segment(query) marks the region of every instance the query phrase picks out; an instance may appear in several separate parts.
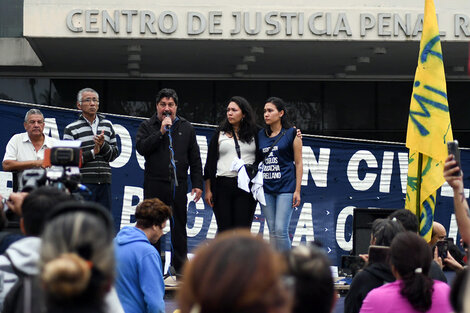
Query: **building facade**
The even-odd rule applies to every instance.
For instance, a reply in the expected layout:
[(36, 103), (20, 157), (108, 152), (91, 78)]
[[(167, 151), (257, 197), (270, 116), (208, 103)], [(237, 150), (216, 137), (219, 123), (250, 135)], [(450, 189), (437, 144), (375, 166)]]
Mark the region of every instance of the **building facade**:
[[(424, 0), (403, 0), (257, 1), (240, 0), (235, 3), (227, 0), (158, 1), (140, 0), (131, 2), (118, 0), (72, 1), (52, 0), (5, 0), (0, 3), (0, 99), (6, 99), (74, 108), (78, 89), (89, 86), (100, 92), (102, 111), (134, 116), (149, 116), (154, 112), (156, 91), (165, 86), (176, 89), (180, 97), (179, 113), (194, 123), (217, 124), (223, 116), (228, 99), (235, 94), (246, 97), (255, 108), (261, 124), (264, 100), (271, 96), (279, 96), (288, 102), (291, 117), (304, 133), (401, 142), (405, 141), (409, 106), (423, 22)], [(448, 96), (454, 134), (463, 146), (470, 146), (469, 126), (470, 106), (468, 67), (468, 39), (470, 35), (470, 2), (463, 0), (434, 0), (439, 21), (447, 80)]]

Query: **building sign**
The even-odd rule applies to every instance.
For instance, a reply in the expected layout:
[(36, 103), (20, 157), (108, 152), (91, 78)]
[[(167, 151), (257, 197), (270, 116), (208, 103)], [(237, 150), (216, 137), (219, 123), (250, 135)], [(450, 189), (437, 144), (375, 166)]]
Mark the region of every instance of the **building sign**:
[[(328, 12), (315, 12), (307, 16), (304, 12), (292, 12), (272, 11), (265, 13), (259, 11), (255, 12), (232, 12), (228, 18), (220, 11), (199, 12), (193, 11), (181, 16), (172, 11), (164, 11), (159, 14), (149, 10), (115, 10), (111, 12), (104, 10), (90, 10), (74, 9), (66, 15), (66, 25), (69, 31), (76, 33), (100, 33), (105, 34), (112, 31), (115, 35), (123, 32), (130, 34), (134, 33), (158, 35), (158, 33), (170, 35), (176, 32), (179, 27), (184, 27), (186, 35), (196, 37), (203, 34), (214, 35), (224, 35), (223, 23), (230, 25), (228, 33), (231, 37), (239, 35), (254, 36), (264, 34), (269, 37), (278, 35), (287, 36), (294, 35), (307, 38), (318, 37), (335, 37), (341, 35), (352, 38), (353, 33), (357, 33), (362, 37), (367, 37), (375, 33), (383, 37), (405, 37), (413, 38), (420, 35), (423, 27), (423, 14), (414, 14), (380, 13), (376, 14), (364, 13), (354, 16), (345, 12), (338, 13)], [(463, 14), (454, 14), (454, 37), (470, 37), (470, 16)], [(353, 29), (350, 22), (352, 18), (359, 19), (359, 29)], [(447, 32), (442, 30), (441, 37), (447, 37)]]
[[(315, 240), (322, 242), (334, 263), (338, 264), (341, 254), (348, 254), (352, 247), (352, 214), (354, 208), (403, 208), (405, 200), (408, 159), (407, 150), (404, 145), (395, 145), (355, 141), (349, 142), (303, 136), (303, 174), (301, 194), (301, 205), (293, 210), (289, 232), (294, 246)], [(112, 121), (117, 135), (120, 155), (112, 164), (112, 213), (114, 218), (116, 229), (128, 225), (133, 225), (135, 208), (138, 203), (143, 200), (143, 180), (144, 158), (135, 151), (135, 137), (138, 127), (143, 119), (108, 114), (107, 118)], [(188, 217), (187, 228), (189, 249), (191, 250), (206, 239), (214, 238), (216, 231), (216, 222), (210, 206), (206, 205), (202, 199), (195, 204), (191, 199), (189, 185), (188, 194)], [(0, 100), (0, 124), (2, 128), (0, 135), (0, 155), (4, 155), (6, 144), (13, 134), (24, 132), (23, 123), (24, 115), (30, 107)], [(453, 192), (447, 184), (438, 192), (435, 218), (446, 227), (449, 237), (457, 238), (457, 227), (453, 210)], [(77, 118), (77, 111), (39, 106), (46, 119), (45, 132), (55, 138), (62, 138), (65, 126)], [(205, 164), (209, 139), (215, 130), (209, 127), (196, 127), (197, 140), (200, 147), (202, 163)], [(268, 240), (268, 232), (265, 220), (258, 205), (251, 229), (253, 233), (260, 233)], [(6, 198), (11, 191), (11, 172), (0, 172), (0, 194)], [(461, 157), (463, 171), (470, 170), (470, 154), (468, 150), (462, 150)], [(465, 184), (470, 187), (468, 175)], [(169, 225), (163, 232), (168, 233)], [(465, 190), (467, 198), (469, 190)]]
[[(278, 5), (234, 6), (223, 1), (214, 6), (202, 5), (174, 4), (166, 6), (158, 3), (147, 6), (143, 3), (132, 5), (117, 2), (111, 6), (108, 0), (96, 1), (95, 6), (68, 3), (64, 4), (57, 0), (57, 6), (52, 6), (48, 0), (47, 5), (40, 3), (46, 0), (25, 0), (24, 31), (25, 37), (84, 37), (137, 38), (206, 39), (231, 39), (250, 40), (255, 39), (272, 40), (285, 39), (300, 40), (335, 40), (339, 39), (358, 40), (419, 40), (423, 25), (424, 1), (410, 1), (406, 7), (396, 4), (387, 6), (366, 0), (362, 1), (343, 1), (345, 5), (328, 7), (323, 4), (305, 6), (304, 2), (298, 6)], [(442, 40), (466, 40), (470, 35), (470, 5), (462, 0), (454, 0), (462, 4), (437, 10)]]

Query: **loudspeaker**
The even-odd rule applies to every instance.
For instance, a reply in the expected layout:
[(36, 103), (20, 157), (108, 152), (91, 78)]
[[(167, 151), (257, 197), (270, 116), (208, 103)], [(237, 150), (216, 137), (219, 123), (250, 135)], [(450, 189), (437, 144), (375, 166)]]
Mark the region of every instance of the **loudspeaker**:
[(353, 248), (352, 253), (353, 255), (364, 254), (368, 254), (368, 248), (370, 244), (370, 239), (372, 223), (377, 219), (382, 218), (386, 218), (397, 209), (389, 209), (367, 208), (355, 208), (353, 211)]

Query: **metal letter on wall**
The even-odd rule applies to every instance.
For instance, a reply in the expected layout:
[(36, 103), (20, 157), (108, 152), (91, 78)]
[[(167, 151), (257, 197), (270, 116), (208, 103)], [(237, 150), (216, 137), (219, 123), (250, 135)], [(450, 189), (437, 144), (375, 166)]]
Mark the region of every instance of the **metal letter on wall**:
[(470, 36), (469, 25), (469, 18), (467, 15), (463, 14), (455, 14), (454, 19), (454, 36), (456, 37), (460, 37), (461, 33), (460, 31), (462, 31), (466, 38)]
[(126, 30), (127, 33), (132, 33), (132, 27), (133, 15), (137, 15), (138, 13), (138, 11), (136, 10), (122, 10), (121, 13), (127, 17)]
[(108, 24), (111, 27), (115, 34), (119, 33), (119, 28), (120, 24), (119, 23), (119, 11), (117, 10), (114, 11), (114, 21), (106, 10), (102, 10), (102, 29), (103, 33), (107, 33), (108, 28)]
[[(201, 13), (197, 12), (188, 12), (187, 19), (187, 34), (190, 35), (198, 35), (204, 32), (206, 28), (207, 24), (206, 19)], [(195, 29), (195, 25), (194, 25), (196, 20), (200, 21), (199, 22), (199, 28)]]
[(255, 15), (255, 28), (251, 28), (250, 25), (250, 14), (249, 12), (245, 12), (244, 15), (244, 26), (245, 32), (249, 35), (255, 35), (259, 34), (261, 27), (261, 12), (256, 12)]
[(325, 24), (325, 29), (317, 29), (315, 25), (315, 20), (322, 17), (323, 16), (323, 12), (317, 12), (313, 14), (310, 17), (308, 22), (310, 31), (315, 35), (323, 35), (327, 33), (327, 27)]
[(141, 35), (146, 33), (146, 29), (148, 28), (152, 34), (156, 34), (157, 33), (155, 29), (154, 25), (153, 25), (156, 19), (154, 12), (147, 10), (143, 10), (145, 11), (140, 11), (140, 31)]
[[(162, 33), (166, 34), (170, 34), (174, 33), (177, 29), (178, 25), (178, 19), (175, 13), (171, 11), (165, 11), (160, 14), (158, 22), (159, 28)], [(171, 20), (171, 26), (166, 28), (165, 23), (165, 19), (168, 17), (169, 20)]]
[(97, 20), (95, 16), (99, 14), (99, 11), (97, 10), (86, 10), (85, 13), (85, 32), (90, 33), (97, 33), (99, 32), (99, 28), (94, 28), (90, 25), (98, 23), (97, 22)]
[(210, 11), (209, 14), (209, 34), (221, 34), (223, 33), (221, 29), (216, 29), (216, 26), (221, 24), (220, 18), (222, 17), (222, 12), (220, 11)]
[(291, 36), (292, 34), (292, 18), (294, 18), (298, 15), (295, 13), (285, 12), (281, 12), (280, 15), (283, 19), (284, 17), (286, 21), (286, 25), (285, 32), (286, 30), (286, 35)]
[(75, 15), (81, 15), (83, 11), (79, 9), (74, 9), (67, 14), (66, 20), (66, 24), (68, 29), (73, 32), (83, 32), (83, 28), (74, 26), (73, 21), (74, 14)]
[(368, 13), (362, 13), (364, 14), (360, 14), (360, 35), (361, 37), (365, 37), (366, 35), (366, 31), (374, 28), (376, 24), (376, 20), (374, 16), (372, 14)]
[(278, 13), (279, 12), (271, 11), (273, 12), (268, 12), (265, 16), (265, 20), (266, 24), (267, 24), (274, 27), (273, 29), (270, 29), (266, 31), (266, 34), (269, 35), (275, 35), (279, 33), (280, 31), (280, 22), (276, 20), (275, 20), (271, 17), (277, 17)]
[(241, 31), (241, 12), (232, 12), (232, 15), (235, 19), (235, 28), (230, 31), (230, 34), (233, 35), (239, 34)]

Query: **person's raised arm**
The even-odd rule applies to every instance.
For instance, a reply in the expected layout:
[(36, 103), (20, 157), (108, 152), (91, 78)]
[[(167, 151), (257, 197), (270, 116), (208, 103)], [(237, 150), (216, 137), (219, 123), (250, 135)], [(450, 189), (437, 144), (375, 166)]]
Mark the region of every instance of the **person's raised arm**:
[(462, 238), (465, 243), (470, 244), (470, 222), (469, 209), (467, 201), (465, 197), (463, 181), (463, 175), (458, 176), (454, 176), (454, 174), (462, 170), (456, 166), (456, 162), (453, 157), (453, 155), (449, 155), (449, 156), (446, 160), (444, 167), (444, 177), (449, 185), (452, 187), (454, 195), (454, 210), (457, 222), (458, 228)]

